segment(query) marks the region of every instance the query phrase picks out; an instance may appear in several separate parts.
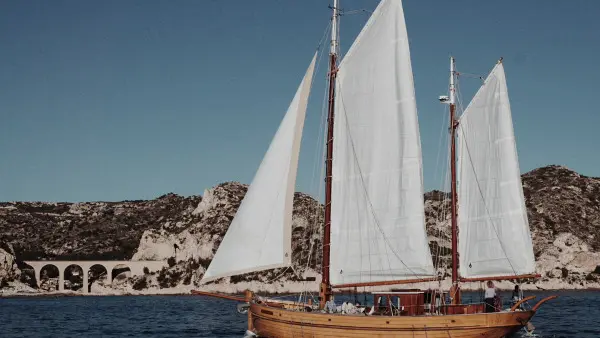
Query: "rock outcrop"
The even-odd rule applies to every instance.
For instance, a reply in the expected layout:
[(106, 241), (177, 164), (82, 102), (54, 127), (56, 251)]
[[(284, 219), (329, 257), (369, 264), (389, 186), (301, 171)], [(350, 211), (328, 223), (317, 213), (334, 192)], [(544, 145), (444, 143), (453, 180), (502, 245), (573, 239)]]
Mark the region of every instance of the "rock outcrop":
[(111, 260), (121, 260), (130, 259), (137, 250), (143, 231), (150, 229), (157, 229), (167, 222), (176, 224), (187, 210), (193, 210), (201, 200), (200, 196), (184, 197), (173, 194), (167, 194), (156, 199), (147, 201), (65, 203), (25, 202), (8, 202), (0, 203), (0, 230), (5, 241), (12, 244), (19, 260), (61, 259), (86, 260), (94, 259)]
[[(205, 191), (202, 200), (195, 209), (184, 217), (185, 228), (167, 222), (159, 229), (151, 229), (144, 232), (137, 252), (133, 259), (170, 259), (169, 266), (155, 274), (149, 274), (143, 278), (137, 278), (135, 282), (141, 285), (158, 285), (158, 287), (174, 287), (180, 285), (197, 285), (213, 257), (247, 190), (247, 186), (236, 182), (228, 182)], [(296, 280), (305, 274), (314, 275), (314, 271), (321, 259), (320, 245), (321, 241), (320, 232), (323, 214), (323, 207), (309, 196), (301, 193), (296, 193), (294, 197), (294, 208), (292, 220), (292, 269), (276, 269), (227, 278), (221, 282), (234, 283), (257, 281), (268, 284), (273, 282), (284, 283)]]
[(0, 288), (8, 286), (9, 282), (13, 282), (19, 279), (21, 275), (21, 271), (18, 267), (15, 257), (14, 249), (13, 249), (11, 244), (3, 242), (0, 242)]
[[(581, 175), (562, 166), (551, 165), (531, 171), (521, 176), (536, 260), (537, 272), (542, 276), (536, 285), (540, 288), (571, 288), (600, 287), (600, 252), (600, 179)], [(450, 261), (450, 209), (449, 194), (436, 191), (425, 193), (425, 209), (430, 246), (434, 257), (438, 254), (447, 273), (449, 273)]]
[[(197, 284), (217, 249), (247, 190), (247, 185), (228, 181), (205, 191), (203, 197), (197, 196), (186, 197), (170, 194), (148, 201), (69, 203), (16, 202), (0, 203), (0, 229), (6, 243), (14, 246), (14, 255), (18, 260), (37, 259), (110, 259), (169, 260), (169, 266), (156, 273), (130, 278), (126, 289), (141, 290), (193, 286)], [(581, 175), (561, 166), (547, 166), (524, 174), (522, 178), (538, 271), (543, 276), (536, 285), (541, 288), (571, 288), (600, 287), (600, 179)], [(320, 269), (321, 253), (321, 231), (323, 219), (323, 206), (307, 195), (298, 192), (294, 195), (292, 268), (267, 271), (226, 278), (212, 285), (226, 285), (232, 289), (250, 285), (272, 291), (282, 290), (304, 276), (317, 276)], [(433, 191), (425, 194), (424, 199), (428, 237), (435, 263), (448, 275), (450, 262), (450, 236), (449, 193)], [(18, 278), (14, 269), (6, 269), (4, 264), (1, 271), (12, 271), (9, 278)], [(4, 252), (13, 252), (0, 246), (0, 260)]]
[(597, 268), (600, 264), (600, 178), (588, 177), (577, 173), (562, 166), (554, 165), (536, 169), (523, 175), (522, 178), (537, 263), (538, 272), (542, 274), (541, 284), (559, 283), (559, 287), (600, 287), (600, 272)]

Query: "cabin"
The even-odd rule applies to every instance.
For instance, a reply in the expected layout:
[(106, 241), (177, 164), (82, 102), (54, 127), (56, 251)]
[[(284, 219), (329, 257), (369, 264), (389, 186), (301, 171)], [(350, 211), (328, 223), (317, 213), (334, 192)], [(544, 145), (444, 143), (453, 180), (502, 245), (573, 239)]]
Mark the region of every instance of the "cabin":
[(411, 289), (409, 290), (402, 290), (387, 292), (373, 292), (374, 308), (373, 315), (410, 316), (432, 314), (432, 315), (439, 314), (471, 314), (484, 312), (484, 304), (470, 304), (452, 305), (447, 302), (448, 292), (441, 292), (437, 290), (424, 290)]
[(406, 290), (404, 291), (380, 292), (373, 292), (374, 307), (375, 307), (373, 315), (410, 316), (419, 315), (423, 315), (426, 309), (425, 302), (425, 292), (418, 290)]

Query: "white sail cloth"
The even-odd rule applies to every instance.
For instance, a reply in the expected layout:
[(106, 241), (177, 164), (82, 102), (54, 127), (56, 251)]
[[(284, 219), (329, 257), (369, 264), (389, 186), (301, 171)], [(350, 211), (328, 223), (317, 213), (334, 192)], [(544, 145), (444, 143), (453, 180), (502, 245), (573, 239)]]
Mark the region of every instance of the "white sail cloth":
[(312, 82), (316, 56), (315, 54), (298, 89), (240, 206), (209, 267), (203, 276), (202, 283), (228, 276), (291, 265), (291, 231), (293, 200), (300, 144), (309, 94)]
[(497, 276), (511, 276), (535, 273), (535, 261), (523, 193), (505, 75), (503, 66), (500, 62), (492, 71), (459, 120), (458, 133), (458, 159), (459, 164), (458, 205), (460, 276), (464, 278), (479, 278)]
[(336, 85), (333, 168), (330, 279), (333, 285), (411, 279), (435, 276), (425, 228), (423, 196), (421, 148), (408, 40), (401, 0), (382, 0), (339, 66)]

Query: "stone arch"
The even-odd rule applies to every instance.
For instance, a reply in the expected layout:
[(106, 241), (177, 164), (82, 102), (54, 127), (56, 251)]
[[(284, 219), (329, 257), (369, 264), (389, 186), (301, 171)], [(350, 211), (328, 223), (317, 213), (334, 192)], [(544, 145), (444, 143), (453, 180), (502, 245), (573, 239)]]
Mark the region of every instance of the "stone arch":
[(88, 280), (89, 280), (87, 288), (88, 292), (91, 292), (91, 288), (93, 283), (97, 281), (102, 281), (106, 285), (111, 283), (112, 279), (108, 272), (107, 267), (99, 263), (91, 266), (88, 270)]
[(84, 280), (83, 272), (83, 268), (78, 264), (71, 264), (64, 268), (64, 290), (71, 290), (75, 291), (79, 290), (83, 288), (83, 278)]
[(44, 264), (40, 269), (38, 285), (39, 288), (48, 291), (56, 291), (60, 289), (59, 282), (61, 273), (59, 267), (53, 263)]
[(111, 276), (113, 281), (118, 280), (122, 280), (126, 278), (131, 276), (131, 268), (126, 264), (118, 264), (112, 268)]
[(17, 261), (18, 267), (21, 271), (20, 281), (28, 285), (33, 288), (39, 287), (40, 283), (38, 274), (35, 268), (31, 265), (23, 261)]

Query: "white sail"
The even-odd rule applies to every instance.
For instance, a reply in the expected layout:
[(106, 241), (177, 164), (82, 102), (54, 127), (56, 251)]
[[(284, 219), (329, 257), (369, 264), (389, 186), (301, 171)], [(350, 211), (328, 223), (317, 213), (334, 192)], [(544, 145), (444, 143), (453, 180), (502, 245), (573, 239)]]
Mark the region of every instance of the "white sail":
[(535, 261), (523, 193), (504, 69), (502, 63), (498, 63), (459, 120), (458, 135), (458, 158), (459, 170), (458, 193), (458, 207), (460, 274), (462, 278), (480, 278), (496, 276), (511, 276), (535, 273)]
[(423, 196), (421, 148), (408, 40), (401, 0), (383, 0), (376, 9), (339, 66), (336, 87), (333, 161), (330, 279), (333, 285), (412, 279), (435, 276), (425, 228)]
[(315, 54), (279, 128), (231, 224), (202, 280), (203, 283), (223, 277), (291, 265), (291, 231), (293, 200), (301, 138), (316, 58)]

